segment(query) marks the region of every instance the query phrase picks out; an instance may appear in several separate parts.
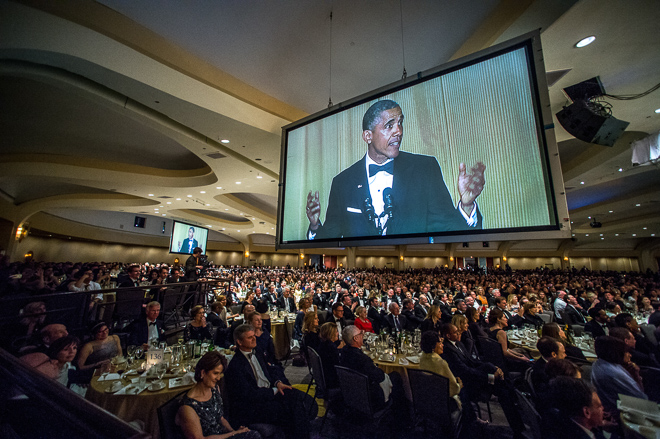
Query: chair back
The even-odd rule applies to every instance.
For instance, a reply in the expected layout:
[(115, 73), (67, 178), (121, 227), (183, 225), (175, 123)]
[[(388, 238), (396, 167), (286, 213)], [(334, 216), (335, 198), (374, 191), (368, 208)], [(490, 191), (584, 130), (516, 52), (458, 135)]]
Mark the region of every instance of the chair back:
[(339, 365), (335, 366), (337, 372), (340, 389), (344, 402), (345, 406), (351, 411), (366, 415), (372, 418), (374, 411), (370, 395), (369, 380), (367, 376), (348, 368)]
[(411, 390), (413, 402), (413, 408), (417, 416), (431, 420), (441, 425), (446, 424), (450, 418), (449, 393), (449, 380), (445, 377), (430, 371), (415, 369), (408, 369), (408, 374)]
[(502, 350), (502, 347), (499, 342), (495, 341), (495, 340), (483, 338), (480, 343), (482, 351), (482, 355), (484, 360), (493, 364), (505, 371), (505, 365), (504, 354)]
[(161, 312), (164, 317), (164, 323), (165, 327), (170, 320), (174, 320), (176, 326), (179, 326), (179, 316), (178, 311), (179, 303), (184, 294), (180, 294), (177, 290), (171, 288), (167, 288), (164, 293), (162, 297), (162, 302), (161, 304), (162, 308)]
[(319, 327), (325, 323), (326, 321), (327, 323), (328, 315), (329, 314), (327, 310), (320, 310), (317, 312), (319, 319)]
[(308, 347), (307, 349), (308, 353), (308, 362), (309, 368), (315, 383), (316, 383), (316, 394), (321, 395), (325, 399), (327, 399), (326, 389), (326, 385), (322, 361), (318, 353), (312, 348)]
[(653, 345), (657, 347), (658, 346), (658, 342), (656, 336), (655, 337), (656, 326), (652, 324), (640, 324), (639, 327), (642, 333), (646, 339), (650, 341)]
[(568, 314), (564, 311), (559, 311), (559, 315), (561, 316), (562, 323), (565, 324), (569, 324), (569, 325), (574, 323)]
[(140, 317), (142, 310), (142, 305), (144, 302), (145, 294), (144, 290), (138, 289), (127, 289), (125, 290), (121, 289), (116, 291), (115, 315), (118, 319), (133, 320)]
[(591, 383), (592, 363), (588, 364), (580, 365), (581, 370), (582, 380), (590, 384), (593, 384)]
[(544, 312), (545, 313), (541, 313), (537, 314), (544, 322), (545, 324), (550, 323), (552, 322), (553, 318), (553, 314)]
[(660, 403), (660, 369), (656, 368), (648, 367), (640, 367), (640, 373), (642, 380), (644, 391), (649, 399), (657, 403)]
[(176, 425), (175, 420), (183, 396), (188, 390), (183, 391), (159, 407), (157, 410), (161, 439), (183, 439), (183, 434), (179, 426)]
[(571, 329), (572, 329), (575, 336), (577, 337), (581, 337), (584, 333), (584, 325), (576, 324), (571, 324)]
[(529, 429), (532, 435), (532, 439), (542, 439), (541, 428), (541, 418), (530, 400), (523, 394), (519, 390), (515, 389), (515, 391), (518, 401), (522, 418), (524, 423)]
[(532, 374), (534, 369), (531, 367), (525, 371), (524, 378), (526, 384), (531, 393), (532, 397), (536, 398), (536, 392), (534, 388), (532, 377)]

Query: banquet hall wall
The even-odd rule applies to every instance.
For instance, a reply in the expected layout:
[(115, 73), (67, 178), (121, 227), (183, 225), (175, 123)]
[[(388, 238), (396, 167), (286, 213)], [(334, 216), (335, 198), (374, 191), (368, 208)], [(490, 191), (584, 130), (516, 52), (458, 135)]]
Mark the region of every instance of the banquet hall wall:
[[(181, 264), (185, 263), (186, 255), (170, 254), (166, 247), (111, 243), (105, 243), (29, 236), (18, 244), (19, 255), (32, 251), (36, 261), (104, 261), (166, 263), (172, 264), (178, 257)], [(302, 259), (296, 250), (281, 250), (276, 252), (272, 247), (261, 246), (252, 248), (246, 258), (241, 244), (221, 243), (209, 242), (208, 257), (215, 265), (272, 266), (284, 266), (301, 267), (310, 262), (310, 255), (319, 254), (336, 256), (336, 265), (345, 267), (349, 266), (347, 250), (335, 249), (307, 249)], [(415, 255), (406, 255), (402, 262), (396, 250), (379, 250), (372, 248), (367, 250), (359, 249), (355, 259), (355, 268), (390, 267), (396, 269), (434, 267), (455, 264), (445, 252), (432, 252), (428, 251)], [(604, 255), (600, 250), (598, 255), (587, 256), (582, 255), (569, 258), (569, 266), (579, 269), (585, 267), (592, 270), (638, 271), (640, 267), (638, 258), (633, 255)], [(551, 254), (546, 250), (539, 250), (540, 255), (535, 255), (527, 249), (526, 254), (510, 255), (505, 262), (515, 269), (531, 269), (539, 267), (554, 269), (561, 268), (562, 264), (560, 256)], [(492, 258), (493, 265), (504, 264), (499, 254), (494, 250), (477, 256)], [(457, 255), (457, 257), (467, 257), (467, 255)]]

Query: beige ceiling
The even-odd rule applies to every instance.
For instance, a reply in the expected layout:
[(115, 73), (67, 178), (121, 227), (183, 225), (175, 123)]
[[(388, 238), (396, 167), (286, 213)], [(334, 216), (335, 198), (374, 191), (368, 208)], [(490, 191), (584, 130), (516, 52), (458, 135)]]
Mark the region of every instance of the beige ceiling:
[[(659, 82), (660, 40), (657, 31), (660, 13), (656, 0), (622, 2), (614, 0), (558, 1), (476, 0), (445, 3), (433, 0), (327, 1), (282, 0), (277, 2), (173, 2), (116, 0), (55, 2), (32, 0), (14, 2), (0, 0), (0, 130), (0, 201), (4, 217), (19, 223), (42, 211), (54, 215), (68, 208), (72, 218), (94, 218), (74, 211), (94, 209), (109, 217), (132, 212), (208, 225), (231, 240), (271, 242), (275, 227), (281, 127), (306, 115), (354, 97), (400, 79), (404, 65), (409, 75), (540, 28), (547, 71), (568, 71), (549, 91), (553, 115), (567, 103), (561, 89), (599, 74), (609, 94), (639, 94)], [(660, 235), (660, 174), (654, 166), (631, 167), (630, 142), (660, 129), (660, 90), (636, 101), (611, 101), (615, 117), (630, 122), (627, 132), (612, 149), (576, 140), (554, 121), (576, 247), (596, 248), (635, 248)], [(582, 50), (573, 46), (580, 38), (594, 34), (598, 40)], [(604, 224), (600, 231), (589, 228), (590, 215)]]

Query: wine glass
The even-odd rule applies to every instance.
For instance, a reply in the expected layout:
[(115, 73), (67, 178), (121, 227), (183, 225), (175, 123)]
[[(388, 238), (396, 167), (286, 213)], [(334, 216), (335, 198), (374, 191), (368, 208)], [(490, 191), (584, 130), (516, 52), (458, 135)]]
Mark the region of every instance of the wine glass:
[(144, 353), (144, 348), (141, 346), (137, 346), (136, 345), (134, 353), (136, 359), (141, 359)]

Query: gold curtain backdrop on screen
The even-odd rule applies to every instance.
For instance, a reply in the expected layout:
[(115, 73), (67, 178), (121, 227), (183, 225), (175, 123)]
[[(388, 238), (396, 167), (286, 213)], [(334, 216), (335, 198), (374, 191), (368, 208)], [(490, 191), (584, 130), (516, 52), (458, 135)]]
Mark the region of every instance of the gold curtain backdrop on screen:
[(523, 48), (490, 59), (444, 75), (426, 82), (370, 101), (350, 109), (290, 131), (288, 140), (283, 241), (305, 240), (308, 222), (305, 212), (306, 197), (309, 191), (319, 191), (322, 222), (325, 216), (332, 179), (340, 172), (364, 157), (368, 146), (362, 139), (362, 118), (367, 109), (378, 100), (391, 99), (399, 103), (405, 116), (401, 151), (436, 156), (455, 206), (459, 200), (457, 184), (460, 163), (465, 163), (468, 169), (480, 161), (486, 165), (484, 190), (477, 200), (483, 219), (483, 229), (494, 229), (552, 225), (548, 186), (544, 173), (533, 106), (527, 59)]

